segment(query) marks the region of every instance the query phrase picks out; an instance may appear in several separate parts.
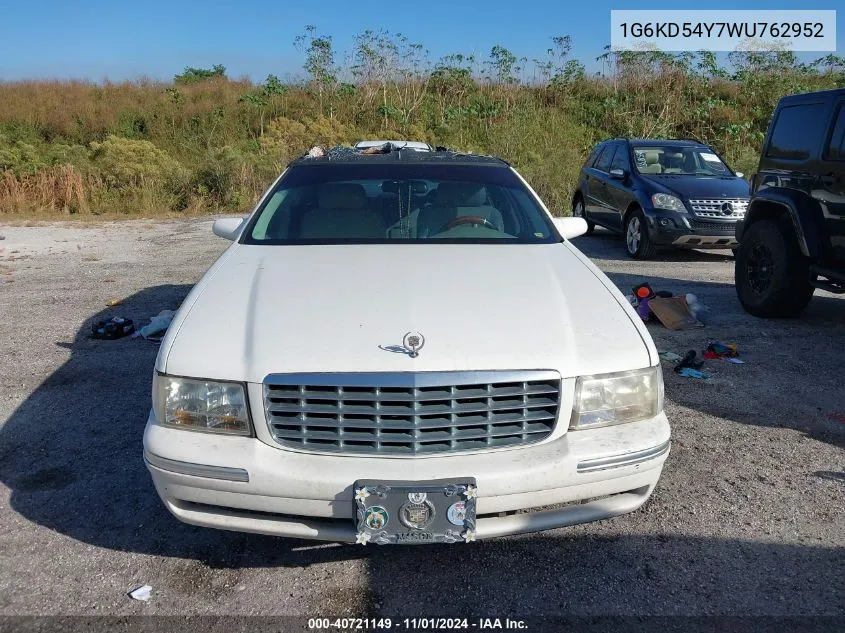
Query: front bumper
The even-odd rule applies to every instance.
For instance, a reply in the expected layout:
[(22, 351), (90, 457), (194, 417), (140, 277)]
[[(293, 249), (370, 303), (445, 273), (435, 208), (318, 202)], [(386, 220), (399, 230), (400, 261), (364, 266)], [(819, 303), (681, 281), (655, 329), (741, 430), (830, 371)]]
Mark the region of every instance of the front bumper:
[(718, 221), (709, 219), (700, 219), (688, 214), (683, 214), (671, 211), (659, 210), (652, 210), (646, 213), (651, 241), (655, 244), (661, 246), (674, 246), (694, 248), (735, 248), (738, 243), (735, 235), (737, 220)]
[(200, 526), (289, 537), (347, 542), (355, 541), (353, 483), (358, 479), (427, 481), (433, 479), (475, 477), (479, 488), (477, 538), (485, 538), (544, 530), (608, 518), (633, 511), (649, 498), (658, 480), (669, 451), (670, 428), (664, 413), (637, 423), (567, 433), (552, 441), (532, 446), (488, 452), (411, 458), (393, 458), (315, 454), (274, 447), (254, 438), (212, 435), (162, 427), (149, 420), (144, 435), (145, 460), (160, 498), (179, 520)]

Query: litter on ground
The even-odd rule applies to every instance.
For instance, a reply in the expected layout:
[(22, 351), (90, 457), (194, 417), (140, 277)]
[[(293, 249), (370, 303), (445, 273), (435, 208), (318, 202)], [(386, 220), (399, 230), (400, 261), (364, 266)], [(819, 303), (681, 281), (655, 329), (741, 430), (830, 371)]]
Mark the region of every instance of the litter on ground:
[(698, 379), (709, 379), (710, 377), (708, 374), (700, 370), (689, 367), (684, 367), (678, 372), (680, 376)]
[(693, 350), (689, 350), (680, 361), (676, 363), (676, 367), (674, 369), (676, 373), (680, 373), (684, 368), (700, 369), (703, 365), (705, 361), (697, 359), (697, 353)]
[(115, 316), (107, 320), (100, 320), (92, 324), (92, 337), (98, 339), (105, 339), (110, 340), (124, 337), (135, 332), (135, 327), (133, 321), (119, 316)]
[(699, 321), (691, 314), (685, 297), (673, 297), (669, 298), (655, 297), (649, 301), (649, 307), (651, 311), (664, 326), (672, 330), (680, 330), (704, 327), (704, 324)]
[(683, 357), (673, 352), (669, 351), (658, 352), (661, 359), (675, 363), (681, 361)]
[(677, 330), (697, 328), (705, 326), (698, 318), (706, 309), (696, 295), (688, 294), (681, 296), (674, 296), (671, 292), (664, 290), (655, 290), (646, 282), (633, 287), (628, 299), (641, 319), (646, 323), (655, 317), (668, 329)]
[(110, 307), (114, 307), (122, 304), (122, 299), (118, 298), (111, 298), (113, 299), (109, 299), (106, 303), (106, 306)]
[(738, 348), (737, 344), (727, 344), (716, 341), (711, 341), (708, 345), (704, 353), (704, 358), (709, 360), (721, 358), (729, 359), (735, 359), (738, 355)]
[(144, 585), (139, 587), (128, 593), (129, 597), (141, 601), (148, 601), (151, 596), (152, 587), (149, 585)]
[(150, 323), (139, 330), (132, 336), (148, 339), (160, 338), (165, 333), (173, 319), (175, 312), (171, 310), (162, 310), (160, 313), (150, 319)]

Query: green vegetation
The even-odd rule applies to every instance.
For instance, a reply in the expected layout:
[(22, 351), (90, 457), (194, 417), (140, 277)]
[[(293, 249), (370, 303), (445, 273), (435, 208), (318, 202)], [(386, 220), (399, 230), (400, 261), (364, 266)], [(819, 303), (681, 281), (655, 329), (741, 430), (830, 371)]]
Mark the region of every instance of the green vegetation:
[(552, 37), (546, 55), (530, 61), (497, 44), (485, 60), (457, 53), (432, 61), (423, 46), (400, 34), (367, 30), (355, 38), (352, 52), (339, 54), (331, 38), (309, 25), (293, 44), (303, 54), (304, 79), (288, 85), (272, 74), (261, 84), (227, 78), (225, 67), (187, 68), (170, 83), (145, 81), (116, 83), (25, 81), (0, 83), (0, 217), (108, 214), (148, 215), (246, 210), (287, 163), (313, 144), (349, 143), (362, 138), (406, 138), (504, 157), (516, 166), (555, 211), (568, 212), (572, 190), (584, 157), (596, 141), (613, 136), (656, 136), (700, 139), (713, 145), (740, 171), (753, 173), (759, 148), (777, 98), (785, 94), (845, 86), (845, 60), (832, 54), (811, 64), (800, 64), (792, 53), (734, 53), (724, 68), (712, 53), (603, 53), (601, 74), (588, 76), (582, 63), (570, 57), (571, 39), (567, 36)]

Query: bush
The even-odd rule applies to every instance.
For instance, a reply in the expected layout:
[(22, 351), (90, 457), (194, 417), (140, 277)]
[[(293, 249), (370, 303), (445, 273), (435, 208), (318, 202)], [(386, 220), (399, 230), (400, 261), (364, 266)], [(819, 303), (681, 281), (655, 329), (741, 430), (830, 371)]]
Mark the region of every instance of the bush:
[(91, 142), (91, 160), (95, 171), (102, 176), (108, 186), (116, 188), (129, 187), (138, 187), (146, 185), (163, 186), (182, 177), (184, 170), (177, 161), (149, 141), (128, 139), (109, 135), (104, 142)]
[(20, 141), (11, 141), (5, 136), (0, 133), (0, 171), (9, 170), (18, 176), (33, 174), (46, 165), (45, 164), (34, 145)]
[(280, 117), (270, 120), (264, 135), (260, 140), (261, 150), (266, 153), (280, 165), (284, 165), (294, 158), (307, 150), (312, 143), (306, 127), (303, 123), (284, 117)]

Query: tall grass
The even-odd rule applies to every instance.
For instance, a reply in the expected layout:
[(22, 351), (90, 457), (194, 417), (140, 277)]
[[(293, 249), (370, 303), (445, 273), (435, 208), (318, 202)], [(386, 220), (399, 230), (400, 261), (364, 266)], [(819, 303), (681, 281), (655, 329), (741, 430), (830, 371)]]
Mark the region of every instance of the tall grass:
[(845, 73), (794, 68), (769, 70), (724, 77), (725, 73), (705, 74), (672, 64), (643, 67), (628, 64), (601, 78), (580, 74), (563, 81), (534, 82), (496, 81), (456, 72), (385, 77), (361, 76), (355, 84), (305, 82), (272, 88), (215, 76), (203, 81), (171, 83), (146, 80), (98, 84), (74, 81), (24, 81), (0, 83), (0, 217), (111, 214), (148, 215), (246, 209), (288, 161), (315, 143), (330, 144), (368, 138), (410, 138), (503, 157), (517, 167), (554, 210), (568, 212), (578, 169), (593, 143), (612, 136), (697, 138), (713, 145), (740, 171), (752, 172), (772, 109), (781, 95), (845, 85)]

